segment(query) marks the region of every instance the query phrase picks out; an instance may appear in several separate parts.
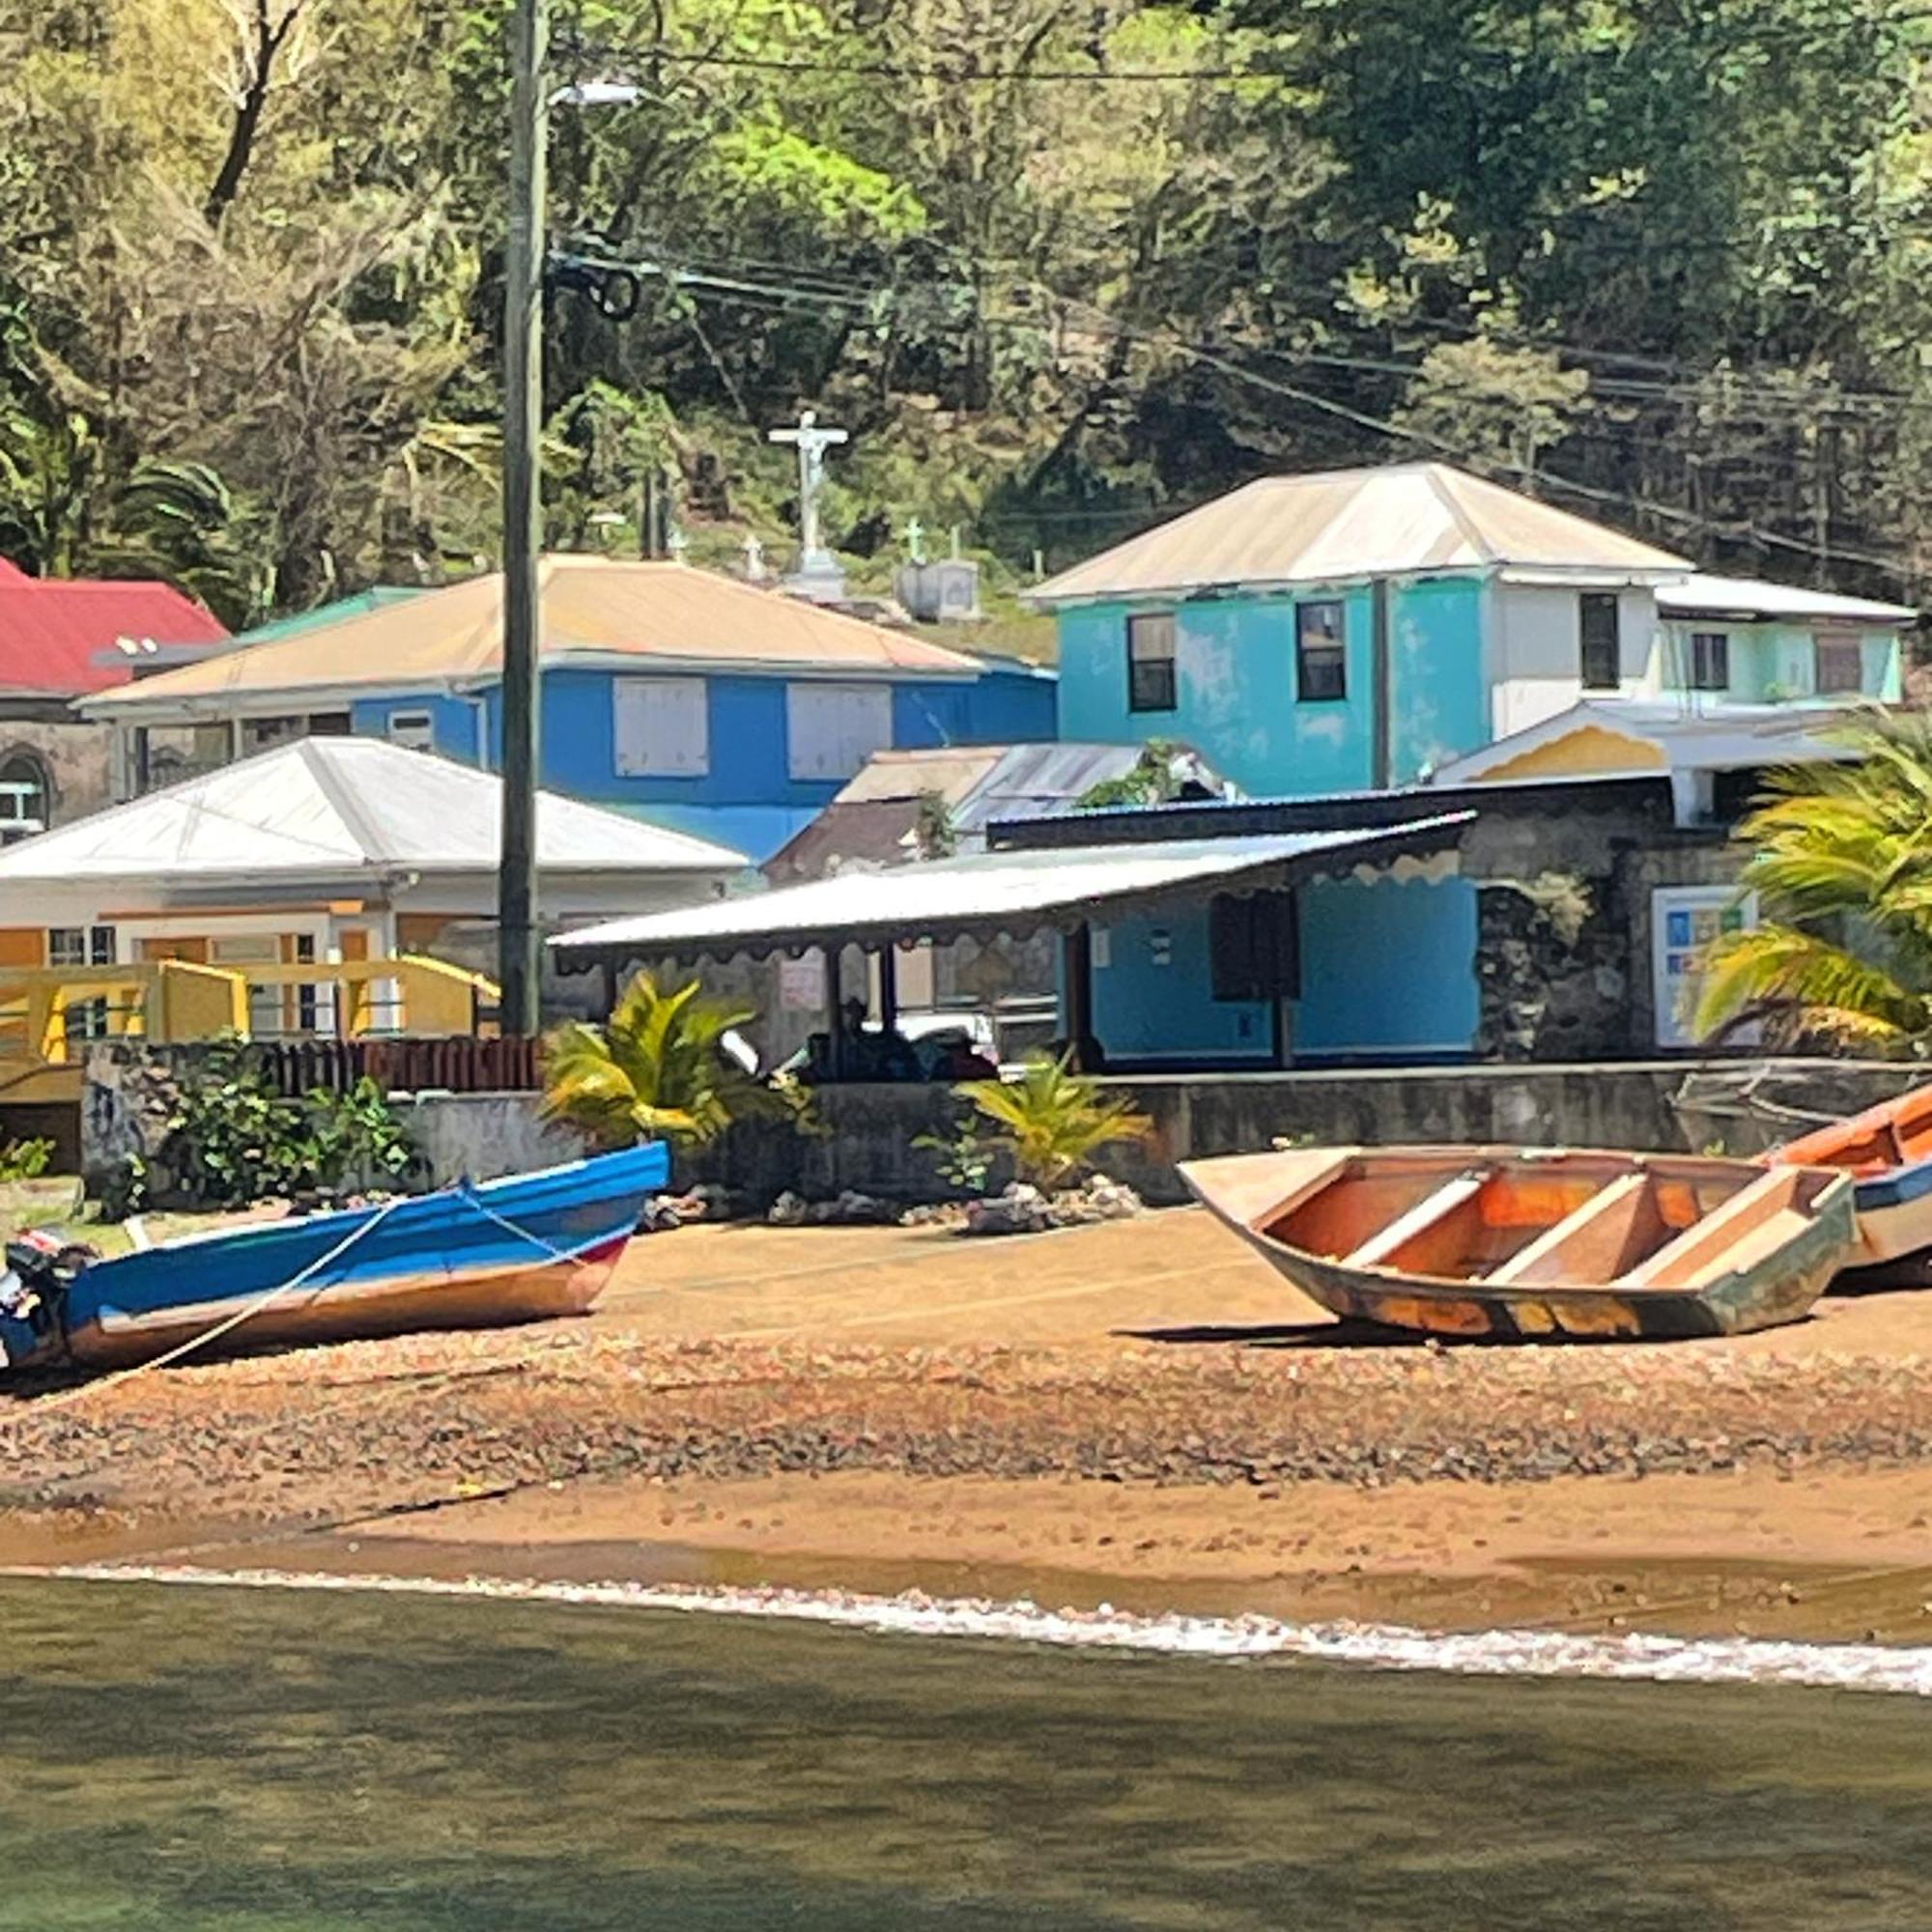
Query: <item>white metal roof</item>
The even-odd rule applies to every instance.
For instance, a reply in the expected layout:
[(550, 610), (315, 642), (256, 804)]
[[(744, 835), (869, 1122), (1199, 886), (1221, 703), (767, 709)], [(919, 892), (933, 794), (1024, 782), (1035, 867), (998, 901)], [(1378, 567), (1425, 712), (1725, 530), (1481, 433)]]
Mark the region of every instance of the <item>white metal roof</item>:
[(1062, 572), (1029, 594), (1046, 606), (1122, 597), (1179, 595), (1214, 588), (1342, 583), (1368, 578), (1520, 565), (1566, 574), (1590, 573), (1643, 582), (1685, 572), (1687, 560), (1623, 533), (1439, 462), (1261, 478)]
[(1918, 612), (1913, 608), (1760, 580), (1699, 573), (1657, 586), (1658, 611), (1662, 617), (1729, 617), (1733, 619), (1819, 619), (1846, 623), (1894, 626), (1917, 621)]
[[(369, 738), (325, 737), (299, 740), (15, 844), (0, 854), (0, 890), (30, 881), (43, 885), (100, 878), (247, 883), (397, 872), (471, 873), (495, 869), (499, 850), (500, 782), (497, 777), (430, 753)], [(728, 877), (750, 863), (737, 851), (544, 791), (538, 805), (539, 866), (561, 872), (696, 873)]]
[(826, 942), (870, 942), (953, 935), (976, 928), (1010, 930), (1078, 919), (1094, 909), (1187, 888), (1204, 888), (1291, 867), (1294, 862), (1354, 854), (1371, 863), (1378, 846), (1404, 850), (1419, 842), (1437, 850), (1473, 812), (1433, 815), (1389, 828), (990, 852), (951, 860), (904, 865), (874, 872), (845, 872), (726, 901), (593, 925), (551, 941), (564, 957), (603, 951), (632, 953), (762, 952)]
[(1592, 729), (1629, 742), (1631, 755), (1628, 765), (1605, 764), (1596, 774), (1745, 770), (1804, 762), (1848, 761), (1857, 754), (1833, 734), (1858, 713), (1855, 707), (1797, 704), (1764, 705), (1696, 699), (1694, 708), (1681, 703), (1603, 697), (1583, 700), (1562, 712), (1443, 765), (1431, 775), (1430, 784), (1444, 788), (1480, 781), (1487, 773), (1563, 739)]

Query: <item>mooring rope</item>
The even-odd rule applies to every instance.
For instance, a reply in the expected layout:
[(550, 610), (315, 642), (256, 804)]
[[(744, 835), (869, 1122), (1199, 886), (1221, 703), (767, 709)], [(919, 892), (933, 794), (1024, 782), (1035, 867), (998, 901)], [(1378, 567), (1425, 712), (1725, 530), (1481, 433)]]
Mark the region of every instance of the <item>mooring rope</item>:
[(276, 1298), (298, 1288), (353, 1248), (407, 1200), (426, 1197), (396, 1196), (380, 1206), (342, 1239), (288, 1280), (270, 1289), (196, 1335), (155, 1357), (115, 1372), (68, 1392), (25, 1405), (14, 1419), (27, 1420), (62, 1410), (82, 1400), (148, 1372), (165, 1367), (223, 1337), (270, 1306)]

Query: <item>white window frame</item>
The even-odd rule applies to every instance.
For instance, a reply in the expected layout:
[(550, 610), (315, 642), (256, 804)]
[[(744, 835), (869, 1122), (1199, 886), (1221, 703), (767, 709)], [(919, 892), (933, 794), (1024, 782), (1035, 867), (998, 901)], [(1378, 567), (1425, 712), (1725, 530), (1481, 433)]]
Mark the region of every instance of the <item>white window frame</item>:
[[(708, 681), (702, 677), (670, 677), (637, 675), (611, 678), (612, 770), (619, 777), (700, 778), (710, 775)], [(669, 711), (675, 703), (676, 717), (652, 721), (652, 710)]]
[[(787, 772), (791, 780), (811, 782), (840, 782), (853, 777), (875, 752), (893, 747), (893, 689), (888, 682), (799, 681), (786, 684)], [(848, 709), (836, 729), (823, 729), (836, 700), (844, 699)]]
[[(71, 971), (94, 969), (117, 964), (117, 929), (111, 924), (95, 924), (50, 927), (46, 935), (48, 965)], [(81, 957), (63, 960), (55, 957), (57, 936), (78, 938)]]
[(435, 721), (433, 712), (426, 707), (393, 710), (388, 716), (385, 728), (388, 741), (404, 749), (426, 752), (435, 751)]

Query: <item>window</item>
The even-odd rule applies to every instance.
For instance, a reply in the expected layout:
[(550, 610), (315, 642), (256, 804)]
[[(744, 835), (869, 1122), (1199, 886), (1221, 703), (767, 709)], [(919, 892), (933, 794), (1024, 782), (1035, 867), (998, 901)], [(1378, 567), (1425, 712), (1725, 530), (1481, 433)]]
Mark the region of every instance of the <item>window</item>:
[(0, 844), (46, 829), (49, 816), (49, 781), (46, 768), (37, 756), (22, 753), (0, 761)]
[(390, 743), (406, 749), (428, 752), (435, 750), (435, 731), (433, 714), (426, 709), (393, 711), (387, 719), (386, 733)]
[(1620, 609), (1618, 596), (1612, 592), (1581, 592), (1579, 599), (1580, 655), (1580, 678), (1584, 691), (1616, 691), (1621, 683)]
[(1215, 1002), (1249, 1002), (1299, 997), (1298, 933), (1295, 902), (1292, 892), (1278, 891), (1243, 895), (1218, 895), (1209, 901), (1209, 935), (1211, 996)]
[(1862, 688), (1862, 651), (1857, 638), (1821, 636), (1815, 641), (1814, 690), (1818, 696), (1859, 694)]
[(116, 961), (116, 929), (111, 925), (94, 925), (85, 927), (51, 928), (48, 933), (47, 956), (49, 965), (57, 968), (79, 969), (110, 965)]
[(1128, 677), (1128, 707), (1130, 711), (1172, 711), (1177, 707), (1176, 625), (1172, 611), (1133, 614), (1126, 619)]
[(613, 767), (618, 776), (701, 777), (709, 772), (707, 682), (701, 678), (639, 677), (616, 677), (612, 681)]
[(786, 686), (788, 773), (796, 781), (842, 781), (857, 773), (874, 752), (892, 746), (892, 694), (889, 685), (799, 682)]
[(1347, 696), (1344, 606), (1338, 599), (1300, 604), (1296, 608), (1296, 686), (1298, 702), (1345, 700)]
[(1690, 689), (1699, 692), (1725, 692), (1729, 690), (1728, 635), (1720, 632), (1698, 632), (1691, 635)]

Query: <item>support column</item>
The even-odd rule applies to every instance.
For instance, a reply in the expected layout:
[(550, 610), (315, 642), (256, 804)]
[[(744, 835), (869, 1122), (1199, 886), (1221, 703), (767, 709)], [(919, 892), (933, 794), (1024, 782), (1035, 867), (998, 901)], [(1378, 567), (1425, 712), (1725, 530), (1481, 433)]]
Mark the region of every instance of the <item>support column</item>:
[(1392, 782), (1393, 752), (1392, 684), (1390, 620), (1390, 585), (1386, 577), (1376, 577), (1372, 582), (1373, 753), (1372, 785), (1377, 791), (1388, 788)]
[(1072, 1065), (1075, 1071), (1095, 1070), (1087, 1065), (1097, 1043), (1094, 1037), (1092, 985), (1092, 937), (1090, 924), (1084, 920), (1063, 937), (1062, 962), (1065, 986), (1065, 1033), (1072, 1050)]
[(895, 947), (890, 940), (878, 952), (879, 1016), (882, 1034), (889, 1035), (895, 1030), (898, 1005)]
[(849, 1060), (844, 1034), (841, 978), (841, 948), (836, 944), (824, 944), (820, 949), (824, 964), (824, 993), (828, 1038), (830, 1069), (835, 1080), (843, 1078)]

